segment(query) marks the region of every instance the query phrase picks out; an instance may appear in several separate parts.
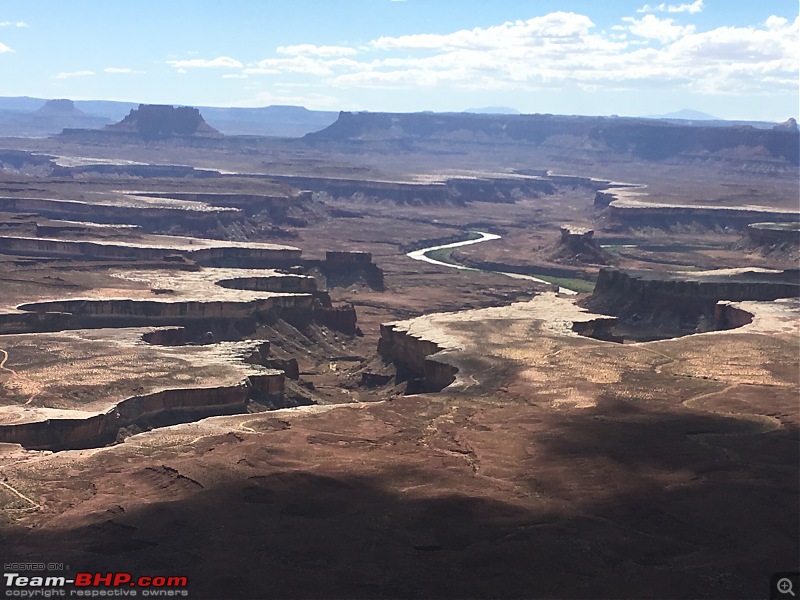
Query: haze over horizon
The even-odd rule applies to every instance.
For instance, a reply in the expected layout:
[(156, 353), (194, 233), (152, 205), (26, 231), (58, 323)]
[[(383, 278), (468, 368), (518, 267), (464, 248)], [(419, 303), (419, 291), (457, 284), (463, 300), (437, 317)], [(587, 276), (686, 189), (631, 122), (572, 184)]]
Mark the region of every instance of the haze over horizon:
[(782, 121), (798, 113), (798, 65), (800, 61), (800, 20), (796, 3), (782, 0), (760, 6), (741, 1), (701, 0), (658, 3), (618, 0), (601, 5), (573, 0), (543, 0), (532, 6), (509, 0), (487, 3), (477, 1), (357, 0), (341, 4), (306, 0), (293, 3), (231, 1), (223, 4), (204, 1), (159, 3), (143, 0), (131, 6), (87, 1), (66, 3), (7, 1), (0, 10), (0, 95), (211, 106), (299, 105), (318, 110), (423, 111), (462, 111), (473, 107), (508, 106), (525, 113), (643, 116), (690, 108), (727, 119)]

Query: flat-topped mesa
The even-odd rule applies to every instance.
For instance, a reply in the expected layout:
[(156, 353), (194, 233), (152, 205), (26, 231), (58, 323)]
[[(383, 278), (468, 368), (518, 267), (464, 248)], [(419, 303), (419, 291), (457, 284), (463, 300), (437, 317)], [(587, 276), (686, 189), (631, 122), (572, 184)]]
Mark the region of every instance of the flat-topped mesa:
[(175, 136), (221, 136), (221, 133), (207, 124), (197, 108), (189, 107), (176, 107), (169, 105), (156, 105), (140, 104), (137, 109), (132, 109), (128, 115), (120, 122), (105, 127), (107, 131), (131, 133), (139, 134), (144, 138), (159, 138)]
[(787, 260), (796, 263), (800, 258), (800, 222), (778, 223), (763, 222), (748, 224), (744, 246), (757, 250), (764, 255)]
[(782, 298), (800, 297), (800, 272), (796, 270), (779, 271), (763, 269), (733, 269), (686, 273), (666, 273), (604, 268), (600, 270), (593, 294), (582, 303), (591, 310), (619, 316), (626, 325), (640, 326), (683, 334), (714, 329), (715, 307), (719, 301), (772, 301)]
[(371, 289), (384, 290), (384, 272), (372, 260), (371, 252), (355, 251), (326, 251), (325, 261), (317, 260), (303, 260), (303, 267), (323, 277), (326, 288), (339, 287), (345, 287), (359, 282), (366, 283)]
[(53, 99), (51, 100), (47, 100), (44, 105), (37, 110), (36, 114), (42, 115), (73, 116), (82, 116), (86, 114), (75, 106), (73, 101), (69, 99)]
[(569, 224), (565, 224), (560, 227), (560, 237), (554, 245), (546, 249), (543, 254), (547, 259), (560, 264), (583, 265), (605, 265), (614, 263), (614, 256), (602, 249), (594, 237), (594, 230)]
[(254, 331), (260, 323), (273, 323), (277, 318), (302, 328), (314, 322), (348, 334), (358, 334), (355, 309), (349, 304), (334, 306), (327, 291), (318, 288), (314, 276), (268, 269), (208, 268), (176, 271), (166, 268), (141, 271), (129, 270), (113, 273), (114, 277), (139, 282), (140, 288), (127, 297), (110, 298), (102, 294), (88, 293), (82, 297), (47, 299), (11, 306), (9, 312), (0, 312), (0, 334), (20, 333), (76, 329), (117, 328), (147, 326), (185, 326), (187, 337), (196, 340), (211, 331), (217, 339), (234, 340)]
[(574, 244), (582, 245), (589, 243), (593, 243), (594, 230), (588, 228), (575, 226), (569, 224), (565, 224), (560, 227), (561, 241), (569, 245)]
[(303, 139), (309, 142), (405, 143), (410, 140), (420, 143), (456, 143), (507, 146), (511, 144), (538, 146), (544, 144), (564, 150), (591, 156), (603, 155), (635, 158), (650, 161), (672, 160), (705, 162), (710, 159), (747, 163), (739, 157), (754, 158), (779, 170), (799, 163), (798, 132), (789, 128), (759, 129), (753, 127), (696, 125), (683, 123), (672, 123), (651, 119), (550, 115), (497, 115), (475, 114), (341, 112), (336, 122), (323, 130), (308, 134)]
[[(694, 226), (708, 229), (727, 228), (743, 231), (752, 223), (765, 221), (784, 222), (797, 222), (800, 215), (797, 211), (783, 210), (760, 206), (725, 206), (678, 204), (669, 204), (650, 202), (628, 197), (622, 197), (609, 193), (595, 198), (595, 206), (599, 208), (605, 207), (604, 214), (609, 224), (608, 230), (646, 227), (669, 229), (678, 226)], [(606, 202), (609, 197), (613, 198)]]

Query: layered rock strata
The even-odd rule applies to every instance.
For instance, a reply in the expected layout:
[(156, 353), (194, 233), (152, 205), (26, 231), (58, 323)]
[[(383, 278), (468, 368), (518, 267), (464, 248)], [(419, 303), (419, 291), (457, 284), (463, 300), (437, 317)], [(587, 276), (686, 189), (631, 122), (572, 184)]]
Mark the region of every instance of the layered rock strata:
[[(0, 337), (5, 360), (4, 395), (0, 407), (0, 442), (20, 444), (26, 448), (56, 450), (93, 447), (114, 442), (122, 429), (139, 430), (176, 423), (192, 421), (209, 416), (245, 412), (250, 400), (265, 401), (280, 407), (283, 401), (284, 371), (267, 367), (269, 344), (261, 340), (200, 345), (183, 345), (185, 333), (178, 328), (148, 329), (95, 330)], [(64, 380), (62, 363), (80, 361), (82, 368)]]
[(617, 316), (627, 323), (647, 323), (657, 327), (694, 331), (702, 318), (709, 324), (705, 328), (712, 328), (715, 306), (720, 300), (741, 301), (771, 301), (781, 298), (792, 298), (800, 296), (800, 274), (797, 270), (777, 271), (762, 269), (732, 269), (700, 272), (668, 274), (650, 271), (638, 271), (602, 268), (593, 293), (585, 302), (585, 307)]
[[(0, 333), (18, 333), (83, 328), (152, 326), (184, 326), (196, 335), (198, 331), (213, 331), (224, 339), (237, 339), (246, 332), (254, 330), (257, 323), (284, 319), (300, 326), (316, 322), (349, 334), (357, 333), (356, 314), (352, 305), (334, 306), (327, 292), (317, 289), (314, 277), (263, 269), (209, 269), (195, 271), (135, 270), (114, 272), (112, 277), (135, 282), (143, 289), (131, 290), (131, 297), (109, 298), (100, 293), (80, 298), (58, 298), (8, 307), (0, 315)], [(224, 333), (233, 327), (239, 331), (232, 334)]]
[[(631, 198), (623, 198), (609, 201), (605, 210), (605, 214), (612, 225), (621, 228), (653, 227), (670, 228), (679, 225), (695, 225), (711, 229), (718, 228), (730, 228), (745, 231), (751, 223), (767, 221), (783, 222), (797, 222), (800, 218), (798, 211), (788, 211), (759, 206), (732, 206), (726, 207), (706, 205), (672, 204), (649, 203)], [(608, 194), (595, 199), (595, 206), (601, 206), (607, 200)]]

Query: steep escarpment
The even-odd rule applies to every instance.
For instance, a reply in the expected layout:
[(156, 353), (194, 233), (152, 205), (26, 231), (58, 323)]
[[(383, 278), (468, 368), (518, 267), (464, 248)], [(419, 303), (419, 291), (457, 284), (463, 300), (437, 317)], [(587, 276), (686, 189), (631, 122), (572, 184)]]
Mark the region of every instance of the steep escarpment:
[(348, 286), (360, 282), (366, 283), (369, 287), (375, 290), (384, 290), (384, 271), (374, 263), (370, 252), (356, 251), (327, 251), (325, 260), (305, 260), (302, 265), (309, 271), (321, 279), (324, 287), (328, 288)]
[(598, 194), (595, 200), (596, 207), (606, 204), (604, 212), (608, 230), (620, 230), (633, 228), (652, 227), (668, 229), (681, 225), (693, 226), (710, 229), (719, 229), (726, 228), (745, 231), (749, 225), (756, 222), (771, 221), (783, 223), (797, 222), (800, 215), (797, 211), (780, 210), (767, 207), (751, 206), (734, 207), (682, 204), (666, 204), (652, 203), (631, 199), (608, 199), (614, 196), (609, 193)]
[(800, 296), (800, 274), (797, 270), (785, 271), (771, 271), (763, 269), (736, 269), (676, 274), (668, 274), (650, 271), (638, 271), (602, 268), (593, 293), (582, 304), (592, 310), (618, 316), (624, 324), (679, 334), (714, 329), (715, 307), (720, 300), (741, 301), (769, 301)]
[(98, 202), (94, 203), (80, 201), (44, 198), (2, 197), (0, 203), (5, 211), (37, 214), (46, 218), (81, 220), (107, 224), (131, 224), (144, 226), (152, 230), (160, 230), (173, 224), (181, 224), (185, 227), (190, 227), (207, 229), (219, 222), (226, 223), (237, 218), (239, 211), (233, 208), (202, 206), (136, 206)]
[(593, 117), (576, 117), (553, 115), (496, 115), (416, 113), (408, 114), (386, 113), (342, 112), (336, 122), (322, 131), (306, 135), (304, 139), (310, 142), (338, 141), (345, 142), (442, 140), (452, 142), (491, 144), (520, 143), (538, 145), (544, 144), (596, 154), (610, 154), (646, 160), (740, 160), (744, 157), (751, 162), (769, 162), (777, 165), (798, 165), (800, 154), (798, 147), (798, 132), (790, 129), (758, 129), (751, 127), (711, 127), (644, 119)]
[(274, 395), (277, 399), (283, 395), (284, 373), (276, 370), (266, 370), (236, 385), (207, 388), (170, 389), (126, 399), (108, 411), (84, 418), (53, 418), (25, 423), (0, 424), (0, 442), (20, 444), (27, 449), (48, 450), (54, 451), (98, 447), (114, 442), (122, 429), (134, 427), (140, 430), (180, 423), (195, 421), (205, 417), (246, 412), (247, 402), (256, 396), (263, 401), (265, 395)]
[(208, 266), (255, 267), (263, 268), (291, 266), (300, 260), (301, 250), (292, 247), (264, 244), (226, 243), (209, 240), (198, 241), (198, 246), (203, 245), (207, 246), (195, 248), (177, 245), (170, 246), (142, 243), (110, 242), (106, 241), (81, 241), (42, 237), (0, 236), (0, 251), (6, 254), (67, 258), (86, 260), (176, 261), (183, 259)]
[(188, 321), (239, 320), (261, 314), (278, 313), (308, 312), (312, 310), (314, 298), (311, 294), (277, 294), (249, 301), (211, 301), (189, 300), (91, 299), (73, 299), (39, 302), (20, 305), (19, 310), (41, 313), (70, 313), (75, 326), (81, 328), (120, 327), (131, 327), (153, 325), (173, 325)]
[(763, 255), (783, 261), (790, 261), (796, 263), (800, 260), (800, 222), (775, 223), (764, 222), (748, 224), (745, 238), (739, 243), (739, 247), (756, 251)]
[(301, 176), (275, 176), (276, 180), (287, 182), (298, 188), (323, 194), (326, 197), (364, 202), (390, 201), (397, 204), (419, 205), (432, 204), (446, 204), (463, 205), (476, 201), (506, 203), (512, 203), (520, 197), (537, 197), (542, 194), (553, 194), (555, 185), (546, 177), (467, 177), (445, 178), (440, 181), (428, 182), (388, 181)]
[(454, 382), (459, 369), (455, 366), (432, 357), (444, 350), (448, 349), (447, 345), (413, 333), (406, 327), (399, 323), (381, 324), (378, 352), (386, 361), (393, 362), (398, 369), (397, 379), (407, 381), (406, 393), (435, 392), (440, 391)]

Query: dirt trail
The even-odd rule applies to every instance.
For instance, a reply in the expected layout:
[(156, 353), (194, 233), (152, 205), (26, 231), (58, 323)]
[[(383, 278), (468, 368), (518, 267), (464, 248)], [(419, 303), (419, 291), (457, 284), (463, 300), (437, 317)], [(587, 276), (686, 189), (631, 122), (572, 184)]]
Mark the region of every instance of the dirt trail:
[(35, 510), (41, 508), (41, 505), (32, 499), (25, 495), (20, 492), (16, 489), (10, 485), (4, 482), (0, 481), (0, 485), (1, 485), (15, 495), (21, 499), (29, 503), (31, 506), (26, 508), (18, 509), (6, 509), (9, 510), (29, 510), (33, 509)]
[(14, 370), (5, 366), (9, 358), (9, 353), (5, 350), (0, 348), (0, 352), (3, 356), (0, 362), (0, 369), (11, 374), (11, 378), (6, 382), (3, 385), (15, 377), (20, 380), (27, 382), (34, 391), (29, 397), (24, 404), (28, 405), (43, 391), (40, 387), (36, 385), (29, 379), (21, 375)]

